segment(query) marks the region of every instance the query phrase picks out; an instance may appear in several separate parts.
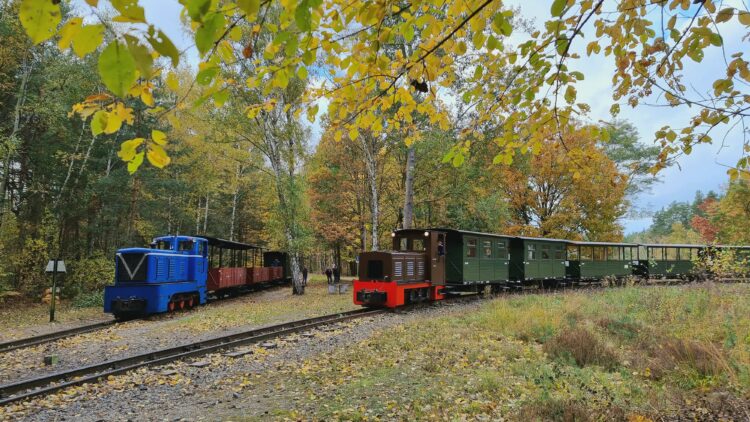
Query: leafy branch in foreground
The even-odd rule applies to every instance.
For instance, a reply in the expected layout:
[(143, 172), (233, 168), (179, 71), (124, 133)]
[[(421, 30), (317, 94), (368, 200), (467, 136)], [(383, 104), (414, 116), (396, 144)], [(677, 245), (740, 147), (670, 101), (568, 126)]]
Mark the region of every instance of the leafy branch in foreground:
[[(666, 107), (688, 106), (692, 114), (682, 128), (663, 127), (654, 134), (662, 150), (651, 171), (657, 172), (681, 154), (689, 154), (695, 145), (713, 142), (714, 132), (721, 126), (743, 143), (744, 153), (729, 172), (732, 177), (750, 178), (746, 118), (750, 116), (750, 71), (743, 49), (750, 23), (750, 12), (707, 0), (693, 4), (688, 0), (630, 0), (615, 2), (584, 0), (554, 0), (542, 28), (511, 43), (513, 12), (494, 0), (444, 1), (240, 0), (236, 1), (180, 0), (201, 61), (193, 84), (202, 85), (202, 97), (193, 104), (184, 104), (184, 98), (171, 109), (154, 108), (153, 113), (165, 115), (177, 108), (213, 101), (218, 108), (231, 99), (231, 86), (261, 87), (265, 92), (286, 87), (294, 76), (316, 81), (307, 93), (308, 116), (312, 119), (319, 112), (315, 103), (322, 95), (329, 98), (328, 114), (337, 140), (345, 133), (354, 141), (361, 131), (401, 131), (407, 144), (419, 139), (423, 130), (413, 123), (417, 114), (427, 116), (431, 124), (446, 129), (452, 117), (452, 97), (472, 108), (471, 118), (462, 119), (456, 145), (445, 159), (459, 165), (474, 142), (492, 141), (501, 148), (494, 162), (511, 163), (518, 152), (539, 152), (552, 126), (559, 140), (589, 113), (590, 106), (578, 100), (578, 88), (586, 76), (572, 67), (584, 50), (588, 56), (602, 56), (613, 62), (611, 114), (617, 115), (623, 103), (633, 107), (653, 102)], [(59, 0), (20, 0), (20, 21), (35, 44), (57, 36), (60, 49), (72, 48), (77, 55), (99, 54), (99, 73), (107, 88), (118, 98), (139, 97), (148, 108), (150, 88), (160, 78), (176, 91), (177, 80), (167, 68), (177, 68), (183, 55), (163, 32), (147, 21), (138, 0), (86, 1), (89, 11), (62, 23)], [(723, 59), (723, 73), (709, 75), (711, 91), (694, 93), (687, 87), (706, 80), (704, 69), (712, 69), (703, 59), (714, 49)], [(223, 78), (220, 67), (251, 63), (256, 72), (242, 81)], [(112, 22), (85, 24), (110, 6), (116, 12)], [(276, 35), (260, 52), (256, 41), (262, 27)], [(250, 118), (265, 105), (247, 107)], [(397, 50), (417, 38), (417, 48)], [(721, 33), (744, 34), (726, 39)], [(109, 120), (113, 110), (101, 107)], [(95, 51), (99, 43), (105, 44), (99, 53)], [(695, 70), (684, 71), (689, 62)], [(240, 24), (253, 30), (242, 31)]]

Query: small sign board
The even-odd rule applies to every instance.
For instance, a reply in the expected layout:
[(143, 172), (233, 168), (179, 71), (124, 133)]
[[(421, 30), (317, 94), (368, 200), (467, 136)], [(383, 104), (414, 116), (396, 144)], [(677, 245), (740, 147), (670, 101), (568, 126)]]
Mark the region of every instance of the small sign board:
[[(47, 265), (46, 268), (45, 272), (50, 273), (56, 272), (59, 273), (66, 273), (66, 269), (65, 264), (63, 260), (50, 260)], [(57, 267), (55, 270), (55, 261), (57, 263)]]

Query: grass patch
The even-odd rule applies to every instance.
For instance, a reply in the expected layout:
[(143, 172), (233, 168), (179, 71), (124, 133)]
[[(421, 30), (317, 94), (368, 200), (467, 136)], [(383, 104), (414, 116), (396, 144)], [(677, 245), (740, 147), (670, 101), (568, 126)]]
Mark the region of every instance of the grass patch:
[(263, 380), (268, 386), (282, 382), (290, 395), (308, 398), (303, 403), (278, 405), (272, 412), (280, 417), (331, 420), (393, 419), (404, 420), (508, 419), (517, 420), (644, 420), (698, 414), (713, 394), (736, 407), (722, 406), (722, 417), (744, 418), (744, 413), (731, 414), (750, 394), (750, 333), (750, 284), (700, 287), (630, 287), (593, 292), (573, 292), (555, 295), (513, 296), (489, 302), (479, 309), (415, 322), (382, 331), (371, 338), (323, 358), (290, 365), (290, 369)]

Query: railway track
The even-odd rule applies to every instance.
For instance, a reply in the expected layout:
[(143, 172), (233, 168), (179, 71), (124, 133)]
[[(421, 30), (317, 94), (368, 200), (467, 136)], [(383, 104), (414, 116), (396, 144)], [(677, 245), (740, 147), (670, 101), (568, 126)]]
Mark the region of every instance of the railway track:
[(0, 386), (0, 406), (22, 401), (38, 396), (48, 394), (69, 387), (94, 382), (112, 375), (120, 374), (140, 367), (158, 365), (181, 359), (199, 356), (218, 351), (237, 347), (323, 326), (359, 318), (381, 314), (388, 311), (384, 309), (359, 309), (352, 311), (300, 320), (228, 335), (184, 345), (154, 351), (125, 358), (100, 363), (30, 379), (18, 381)]
[[(26, 338), (0, 343), (0, 354), (23, 348), (42, 344), (70, 337), (77, 335), (91, 332), (112, 326), (120, 322), (116, 320), (110, 320), (91, 324), (78, 327)], [(242, 294), (236, 297), (242, 297), (249, 294), (282, 286), (278, 284), (270, 284), (261, 288), (249, 290), (246, 294)], [(233, 299), (211, 299), (209, 303), (215, 302), (228, 303)], [(135, 320), (140, 318), (126, 320), (129, 321)]]
[(41, 344), (69, 337), (102, 329), (113, 325), (117, 323), (115, 320), (110, 320), (91, 324), (46, 334), (0, 343), (0, 353), (9, 352), (18, 349)]

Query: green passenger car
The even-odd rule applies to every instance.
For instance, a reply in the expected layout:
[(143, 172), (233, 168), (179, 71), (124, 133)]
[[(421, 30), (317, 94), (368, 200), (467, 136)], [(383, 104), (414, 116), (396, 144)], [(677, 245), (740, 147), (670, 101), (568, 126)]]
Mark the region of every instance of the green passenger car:
[(607, 276), (619, 278), (623, 278), (631, 275), (633, 271), (633, 266), (638, 264), (638, 244), (628, 243), (594, 242), (576, 241), (569, 241), (567, 247), (567, 257), (566, 278), (571, 280), (590, 281), (595, 281)]
[(446, 249), (446, 284), (453, 284), (470, 285), (477, 284), (499, 284), (509, 282), (509, 243), (511, 238), (508, 236), (474, 232), (445, 229), (434, 229), (445, 232), (447, 236)]
[(543, 282), (548, 285), (565, 279), (565, 255), (567, 240), (524, 237), (513, 237), (510, 242), (510, 251), (511, 259), (509, 276), (511, 281), (518, 283), (527, 284), (531, 282)]
[(664, 244), (648, 244), (642, 245), (646, 251), (646, 256), (641, 258), (641, 265), (647, 265), (649, 277), (654, 278), (664, 277), (668, 278), (675, 277), (686, 277), (692, 274), (694, 265), (693, 260), (697, 258), (701, 250), (707, 247), (703, 245)]

